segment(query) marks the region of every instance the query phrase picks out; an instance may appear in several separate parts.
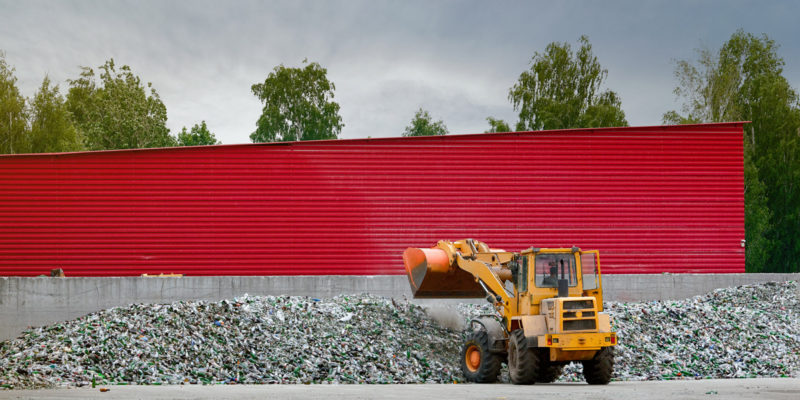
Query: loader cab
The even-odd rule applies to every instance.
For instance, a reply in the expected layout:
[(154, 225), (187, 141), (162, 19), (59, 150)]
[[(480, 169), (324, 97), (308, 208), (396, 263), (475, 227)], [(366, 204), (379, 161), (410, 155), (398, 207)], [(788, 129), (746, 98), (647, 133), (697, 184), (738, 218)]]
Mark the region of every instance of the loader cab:
[[(538, 308), (542, 300), (558, 296), (565, 297), (580, 297), (591, 296), (596, 298), (598, 306), (602, 309), (602, 291), (598, 251), (583, 251), (578, 248), (548, 249), (531, 248), (520, 253), (525, 268), (522, 268), (525, 278), (520, 277), (520, 281), (525, 280), (524, 284), (518, 286), (520, 298), (519, 303), (520, 312), (538, 313)], [(563, 285), (559, 294), (559, 281)]]

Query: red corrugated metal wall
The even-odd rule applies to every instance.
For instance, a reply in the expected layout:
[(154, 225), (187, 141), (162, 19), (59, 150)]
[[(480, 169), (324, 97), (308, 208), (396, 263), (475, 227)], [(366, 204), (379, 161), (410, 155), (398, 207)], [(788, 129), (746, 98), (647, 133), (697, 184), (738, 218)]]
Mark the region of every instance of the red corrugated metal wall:
[(742, 123), (721, 124), (380, 139), (351, 140), (0, 157), (0, 275), (39, 275), (60, 267), (70, 276), (116, 276), (162, 273), (207, 275), (403, 274), (401, 253), (408, 246), (429, 247), (440, 239), (475, 238), (507, 250), (537, 247), (573, 246), (600, 249), (604, 273), (744, 272), (744, 239)]

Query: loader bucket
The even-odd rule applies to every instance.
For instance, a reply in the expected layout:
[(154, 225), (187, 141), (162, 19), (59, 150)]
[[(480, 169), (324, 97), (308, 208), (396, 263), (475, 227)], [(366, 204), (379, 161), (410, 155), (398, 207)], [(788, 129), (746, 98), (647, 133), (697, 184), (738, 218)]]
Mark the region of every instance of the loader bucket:
[(404, 263), (414, 298), (480, 298), (486, 296), (484, 291), (472, 275), (462, 270), (455, 265), (451, 265), (446, 252), (440, 249), (431, 249), (409, 248), (403, 254)]

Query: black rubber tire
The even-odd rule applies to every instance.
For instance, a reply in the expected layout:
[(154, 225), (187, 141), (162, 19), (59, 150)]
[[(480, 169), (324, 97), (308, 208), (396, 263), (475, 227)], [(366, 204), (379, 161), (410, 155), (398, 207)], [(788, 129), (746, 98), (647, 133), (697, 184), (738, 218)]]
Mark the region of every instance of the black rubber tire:
[(535, 384), (538, 380), (542, 362), (544, 361), (541, 357), (541, 351), (537, 348), (528, 348), (526, 340), (522, 329), (518, 329), (510, 333), (508, 349), (508, 358), (509, 376), (513, 384)]
[(541, 353), (542, 361), (542, 365), (540, 369), (539, 376), (536, 382), (539, 383), (550, 383), (555, 381), (562, 375), (563, 371), (563, 365), (553, 365), (548, 362), (543, 361), (550, 357), (546, 357), (546, 353), (547, 349), (542, 349), (545, 350)]
[(594, 356), (592, 360), (583, 361), (583, 372), (586, 382), (593, 385), (604, 385), (609, 383), (613, 374), (614, 360), (614, 354), (613, 347), (604, 347)]
[[(483, 330), (470, 332), (462, 348), (461, 355), (461, 368), (466, 380), (470, 382), (481, 383), (493, 383), (497, 381), (501, 368), (501, 357), (500, 355), (489, 352), (490, 345), (488, 333)], [(467, 349), (473, 345), (478, 347), (480, 352), (480, 363), (477, 371), (472, 371), (467, 367), (466, 357)]]

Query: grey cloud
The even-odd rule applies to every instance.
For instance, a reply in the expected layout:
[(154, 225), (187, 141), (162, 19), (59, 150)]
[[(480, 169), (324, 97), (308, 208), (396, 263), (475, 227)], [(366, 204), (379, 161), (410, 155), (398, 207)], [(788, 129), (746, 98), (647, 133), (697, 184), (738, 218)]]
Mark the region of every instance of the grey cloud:
[(167, 106), (172, 132), (204, 120), (224, 143), (246, 143), (262, 107), (250, 91), (251, 84), (262, 81), (276, 65), (298, 66), (304, 58), (322, 63), (337, 86), (336, 100), (340, 103), (345, 126), (341, 137), (398, 136), (420, 105), (438, 119), (443, 119), (453, 133), (483, 132), (489, 115), (514, 123), (516, 119), (507, 98), (508, 89), (527, 66), (531, 56), (554, 40), (575, 43), (580, 34), (588, 34), (601, 63), (609, 70), (608, 87), (620, 93), (629, 122), (634, 125), (659, 124), (662, 113), (674, 107), (672, 60), (694, 57), (693, 49), (705, 43), (716, 48), (739, 27), (754, 33), (766, 32), (782, 45), (781, 54), (787, 62), (786, 75), (797, 89), (800, 84), (800, 45), (795, 18), (800, 6), (790, 1), (757, 2), (753, 1), (573, 2), (562, 3), (518, 1), (495, 3), (480, 1), (413, 1), (391, 2), (359, 1), (249, 1), (223, 2), (169, 1), (113, 2), (99, 1), (23, 2), (0, 0), (4, 24), (0, 24), (0, 49), (6, 50), (8, 62), (15, 66), (23, 94), (32, 95), (46, 73), (64, 89), (66, 79), (77, 77), (79, 64), (96, 67), (109, 58), (131, 66), (143, 80), (152, 82)]

